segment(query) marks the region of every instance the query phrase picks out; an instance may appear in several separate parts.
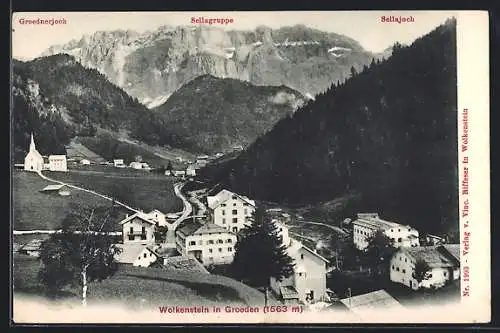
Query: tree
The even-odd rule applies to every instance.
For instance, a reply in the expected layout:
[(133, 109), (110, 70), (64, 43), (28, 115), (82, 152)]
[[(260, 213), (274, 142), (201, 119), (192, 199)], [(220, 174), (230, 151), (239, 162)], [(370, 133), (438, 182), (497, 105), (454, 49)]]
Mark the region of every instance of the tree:
[(293, 259), (287, 254), (285, 245), (282, 245), (275, 223), (266, 215), (265, 211), (262, 207), (258, 207), (254, 212), (252, 219), (252, 223), (241, 231), (241, 237), (238, 241), (235, 247), (235, 255), (232, 267), (233, 276), (253, 286), (264, 286), (267, 294), (271, 276), (279, 281), (292, 275), (294, 266)]
[(426, 279), (429, 271), (430, 271), (430, 267), (427, 262), (421, 259), (418, 259), (415, 264), (415, 266), (413, 276), (419, 284), (424, 280)]
[(357, 72), (354, 66), (351, 66), (350, 72), (350, 76), (351, 78), (357, 75)]
[(367, 259), (371, 269), (379, 275), (382, 273), (382, 268), (388, 265), (389, 257), (394, 253), (395, 249), (393, 246), (393, 242), (382, 230), (378, 230), (367, 239), (368, 245), (365, 251)]
[(69, 215), (63, 220), (60, 233), (54, 233), (48, 240), (43, 243), (40, 257), (43, 265), (39, 273), (39, 278), (46, 288), (50, 295), (54, 296), (58, 291), (67, 286), (74, 286), (79, 285), (81, 289), (82, 305), (87, 305), (87, 297), (88, 283), (94, 281), (101, 281), (114, 274), (117, 268), (114, 258), (121, 250), (113, 244), (113, 240), (108, 233), (114, 230), (112, 220), (113, 210), (108, 207), (73, 206)]

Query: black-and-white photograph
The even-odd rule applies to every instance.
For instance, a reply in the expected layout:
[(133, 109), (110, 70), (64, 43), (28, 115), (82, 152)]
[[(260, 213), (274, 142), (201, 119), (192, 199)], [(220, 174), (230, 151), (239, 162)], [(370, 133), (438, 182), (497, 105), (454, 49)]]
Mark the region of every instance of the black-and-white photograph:
[[(78, 322), (143, 323), (208, 322), (327, 322), (385, 322), (440, 321), (437, 309), (458, 306), (477, 285), (469, 287), (469, 276), (480, 273), (466, 254), (481, 257), (480, 232), (468, 232), (469, 224), (479, 228), (481, 221), (468, 221), (469, 209), (479, 211), (482, 201), (469, 196), (468, 144), (474, 140), (468, 133), (468, 118), (479, 124), (484, 116), (459, 104), (460, 12), (430, 11), (399, 12), (385, 11), (335, 12), (228, 12), (14, 13), (12, 20), (11, 114), (12, 240), (12, 273), (13, 315), (16, 322), (43, 323)], [(483, 320), (490, 313), (472, 313), (463, 320)], [(419, 309), (434, 309), (421, 318), (410, 315)]]

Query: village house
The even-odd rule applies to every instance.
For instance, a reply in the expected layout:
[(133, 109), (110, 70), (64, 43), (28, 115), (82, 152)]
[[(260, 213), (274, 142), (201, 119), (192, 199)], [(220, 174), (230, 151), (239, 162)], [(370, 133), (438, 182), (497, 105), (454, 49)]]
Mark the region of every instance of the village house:
[(91, 165), (91, 162), (87, 159), (82, 159), (81, 161), (80, 159), (80, 164), (83, 165)]
[(234, 247), (237, 241), (236, 234), (212, 223), (202, 224), (198, 222), (190, 222), (176, 229), (176, 247), (179, 253), (183, 255), (192, 256), (206, 266), (210, 265), (231, 264), (234, 258)]
[(327, 270), (326, 265), (330, 262), (320, 255), (315, 250), (310, 249), (300, 242), (290, 237), (288, 233), (288, 228), (282, 223), (276, 221), (277, 231), (283, 245), (287, 246), (287, 253), (293, 260), (295, 264), (292, 275), (278, 282), (275, 278), (270, 278), (270, 286), (272, 291), (286, 304), (300, 302), (309, 302), (313, 303), (323, 300), (326, 296), (327, 292), (326, 283), (326, 274)]
[(115, 255), (115, 259), (118, 263), (125, 264), (130, 264), (137, 267), (149, 267), (150, 265), (158, 260), (163, 261), (163, 258), (156, 251), (156, 246), (152, 245), (125, 243), (127, 244), (116, 244), (117, 247), (121, 249), (120, 253)]
[(43, 240), (39, 239), (34, 239), (19, 248), (18, 252), (24, 254), (31, 256), (38, 257), (40, 256), (41, 249), (43, 242)]
[(155, 242), (155, 238), (154, 236), (156, 221), (149, 215), (142, 212), (138, 212), (131, 215), (127, 214), (126, 218), (121, 221), (123, 241), (124, 244), (129, 243), (149, 244)]
[(44, 160), (42, 155), (37, 151), (36, 146), (34, 140), (33, 134), (31, 134), (31, 139), (28, 153), (25, 157), (24, 164), (24, 170), (29, 171), (37, 172), (41, 172), (43, 170), (44, 166)]
[(49, 160), (48, 167), (49, 171), (59, 171), (64, 172), (68, 171), (67, 166), (67, 162), (66, 155), (50, 155), (48, 159)]
[(131, 162), (129, 165), (130, 168), (141, 170), (149, 170), (151, 169), (149, 165), (148, 164), (144, 162), (140, 162), (134, 161), (135, 162)]
[[(406, 248), (401, 247), (395, 252), (390, 261), (390, 280), (396, 283), (402, 284), (414, 290), (417, 290), (422, 287), (427, 288), (439, 288), (448, 283), (459, 279), (460, 275), (460, 244), (445, 244), (447, 245), (414, 247)], [(429, 269), (423, 281), (418, 282), (415, 277), (415, 266), (418, 261), (424, 262), (428, 265)]]
[(177, 177), (184, 177), (186, 175), (186, 171), (184, 170), (174, 170), (173, 173), (174, 176)]
[(255, 210), (255, 201), (248, 198), (225, 189), (212, 196), (207, 196), (207, 205), (211, 214), (213, 223), (233, 232), (236, 233), (238, 232), (250, 223), (249, 219)]
[(155, 209), (150, 212), (150, 213), (146, 214), (160, 226), (166, 226), (167, 224), (167, 222), (166, 215), (157, 209)]
[(196, 176), (196, 167), (193, 165), (188, 165), (186, 169), (186, 175), (189, 176)]
[(114, 167), (123, 168), (127, 167), (126, 166), (123, 159), (114, 159), (113, 162)]
[(361, 213), (357, 215), (357, 219), (352, 222), (353, 230), (353, 242), (356, 248), (360, 250), (363, 250), (367, 248), (369, 238), (379, 230), (392, 240), (394, 247), (412, 247), (419, 246), (419, 234), (417, 230), (411, 226), (399, 224), (394, 222), (391, 222), (381, 219), (377, 213)]
[(50, 184), (52, 185), (47, 185), (47, 186), (40, 190), (40, 192), (45, 193), (50, 193), (48, 194), (56, 193), (59, 195), (63, 196), (67, 196), (71, 194), (67, 185), (61, 184)]

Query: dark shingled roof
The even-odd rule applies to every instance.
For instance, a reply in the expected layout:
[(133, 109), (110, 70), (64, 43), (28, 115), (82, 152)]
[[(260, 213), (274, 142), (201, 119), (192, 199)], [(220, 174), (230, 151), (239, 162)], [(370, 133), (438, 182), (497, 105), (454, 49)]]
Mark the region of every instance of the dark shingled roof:
[(422, 246), (420, 247), (404, 248), (403, 250), (416, 260), (422, 260), (426, 262), (430, 267), (450, 267), (454, 265), (450, 258), (445, 255), (439, 251), (439, 246)]
[(220, 233), (233, 233), (222, 227), (212, 223), (207, 223), (193, 233), (197, 235), (201, 234)]
[(186, 236), (193, 234), (195, 231), (202, 227), (202, 224), (198, 222), (186, 221), (186, 223), (179, 228), (178, 227), (177, 232), (182, 234)]
[(443, 244), (445, 245), (441, 245), (440, 247), (445, 249), (451, 256), (459, 262), (460, 262), (460, 244)]

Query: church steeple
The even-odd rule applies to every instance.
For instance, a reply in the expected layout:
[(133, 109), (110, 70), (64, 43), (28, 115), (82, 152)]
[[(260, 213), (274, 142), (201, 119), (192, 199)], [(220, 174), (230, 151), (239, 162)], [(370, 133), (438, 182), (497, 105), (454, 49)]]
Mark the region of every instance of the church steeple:
[(34, 140), (33, 133), (31, 133), (31, 139), (30, 144), (29, 151), (36, 151), (36, 148)]

